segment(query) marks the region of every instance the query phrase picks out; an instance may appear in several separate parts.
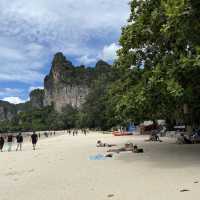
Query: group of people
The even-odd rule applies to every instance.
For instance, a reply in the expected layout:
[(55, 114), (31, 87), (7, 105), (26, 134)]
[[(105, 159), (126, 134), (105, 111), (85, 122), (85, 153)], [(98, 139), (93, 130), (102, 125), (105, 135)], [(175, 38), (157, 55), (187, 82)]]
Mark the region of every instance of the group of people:
[[(47, 137), (54, 135), (55, 137), (56, 132), (55, 131), (53, 132), (44, 132), (44, 136)], [(40, 138), (40, 134), (39, 132), (39, 136)]]
[[(68, 128), (67, 132), (70, 136), (72, 132), (73, 137), (74, 136), (78, 136), (79, 132), (79, 130), (77, 129), (71, 129), (73, 130), (69, 129)], [(80, 132), (81, 130), (82, 134), (84, 134), (86, 136), (88, 132), (87, 129), (81, 129)]]
[(177, 142), (176, 140), (177, 144), (192, 144), (192, 142), (190, 138), (185, 136), (183, 133), (181, 133), (177, 135)]
[[(14, 134), (9, 134), (6, 136), (1, 135), (0, 138), (0, 151), (2, 152), (6, 142), (7, 140), (7, 151), (12, 151), (12, 149), (13, 143), (15, 138), (17, 143), (16, 151), (20, 150), (21, 152), (22, 150), (22, 145), (24, 141), (24, 138), (22, 134), (20, 133), (18, 134), (17, 135), (17, 136), (12, 135)], [(31, 141), (33, 146), (33, 150), (37, 149), (36, 148), (36, 145), (38, 140), (38, 136), (34, 131), (33, 134), (31, 136)]]
[[(138, 148), (138, 146), (133, 144), (134, 143), (125, 143), (123, 147), (118, 148), (114, 149), (108, 149), (107, 153), (108, 152), (110, 152), (117, 153), (129, 151), (135, 153), (142, 153), (145, 151), (141, 148)], [(97, 145), (95, 146), (100, 147), (112, 147), (117, 146), (116, 144), (112, 144), (104, 143), (100, 140), (98, 140), (97, 143)]]
[(162, 139), (161, 141), (159, 136), (156, 132), (152, 132), (152, 133), (149, 138), (150, 139), (144, 140), (148, 142), (148, 141), (157, 142), (162, 142)]
[(190, 134), (184, 134), (185, 132), (178, 131), (176, 134), (177, 136), (177, 143), (180, 144), (195, 144), (200, 143), (200, 130), (198, 127), (197, 129), (193, 129), (192, 133)]

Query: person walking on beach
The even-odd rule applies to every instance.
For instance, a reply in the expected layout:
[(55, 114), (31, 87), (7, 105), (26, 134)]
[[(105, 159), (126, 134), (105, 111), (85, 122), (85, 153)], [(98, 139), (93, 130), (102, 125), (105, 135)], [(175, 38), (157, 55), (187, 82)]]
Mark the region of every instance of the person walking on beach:
[(32, 144), (33, 146), (33, 150), (35, 150), (38, 139), (38, 135), (34, 132), (33, 133), (31, 136)]
[(2, 153), (4, 144), (5, 140), (4, 142), (4, 138), (1, 134), (0, 139), (0, 150)]
[(86, 129), (83, 129), (83, 132), (86, 137), (87, 132)]
[(11, 134), (9, 134), (7, 138), (8, 148), (9, 153), (12, 149), (13, 137), (13, 135)]
[(23, 137), (21, 133), (19, 133), (16, 137), (17, 142), (17, 146), (16, 150), (17, 152), (19, 147), (21, 152), (22, 150)]

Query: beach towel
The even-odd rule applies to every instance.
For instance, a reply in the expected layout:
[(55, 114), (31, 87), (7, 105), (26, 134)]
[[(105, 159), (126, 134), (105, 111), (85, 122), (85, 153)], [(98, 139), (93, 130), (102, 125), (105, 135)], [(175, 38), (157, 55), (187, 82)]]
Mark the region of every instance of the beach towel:
[(101, 154), (96, 154), (98, 155), (93, 155), (89, 157), (89, 160), (106, 160), (106, 157), (105, 156)]

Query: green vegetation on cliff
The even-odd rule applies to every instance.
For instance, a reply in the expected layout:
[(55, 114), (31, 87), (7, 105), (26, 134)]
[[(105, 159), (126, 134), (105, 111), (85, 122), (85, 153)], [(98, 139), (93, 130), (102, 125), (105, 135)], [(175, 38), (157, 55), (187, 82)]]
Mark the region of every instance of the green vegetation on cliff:
[(42, 89), (36, 89), (32, 91), (31, 90), (30, 97), (30, 103), (33, 108), (41, 108), (43, 107), (44, 97), (44, 90)]

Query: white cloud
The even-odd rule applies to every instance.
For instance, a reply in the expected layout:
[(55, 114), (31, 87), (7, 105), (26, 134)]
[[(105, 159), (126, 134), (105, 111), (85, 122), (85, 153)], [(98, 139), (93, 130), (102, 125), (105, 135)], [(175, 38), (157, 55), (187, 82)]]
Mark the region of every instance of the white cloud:
[(4, 100), (2, 101), (6, 101), (14, 104), (24, 103), (26, 101), (21, 99), (22, 98), (16, 97), (6, 97), (2, 99)]
[(12, 68), (9, 64), (10, 68), (6, 68), (3, 70), (0, 69), (0, 80), (3, 81), (13, 81), (23, 82), (29, 84), (37, 82), (41, 82), (41, 80), (43, 80), (45, 75), (42, 74), (42, 73), (32, 70), (18, 70), (18, 66), (17, 65), (13, 65)]
[[(128, 0), (112, 1), (114, 0), (59, 0), (13, 0), (8, 2), (7, 0), (0, 0), (0, 81), (14, 81), (23, 82), (31, 84), (37, 82), (41, 82), (44, 77), (42, 70), (48, 63), (54, 53), (61, 51), (67, 56), (74, 57), (80, 62), (84, 64), (90, 64), (98, 57), (104, 45), (110, 41), (110, 43), (116, 41), (121, 31), (120, 27), (125, 24), (129, 14)], [(106, 60), (114, 58), (113, 49), (117, 46), (105, 47), (102, 55)]]
[[(36, 34), (43, 35), (51, 30), (53, 31), (48, 37), (54, 40), (56, 36), (65, 37), (63, 34), (64, 30), (68, 36), (74, 30), (83, 30), (86, 34), (86, 30), (97, 30), (98, 27), (100, 32), (104, 29), (109, 28), (115, 28), (119, 29), (119, 25), (120, 26), (125, 23), (129, 13), (128, 4), (129, 0), (122, 0), (118, 1), (108, 0), (83, 0), (56, 0), (58, 1), (50, 0), (14, 0), (10, 3), (7, 3), (7, 0), (1, 0), (0, 4), (1, 12), (1, 18), (3, 19), (5, 16), (8, 20), (1, 23), (5, 25), (9, 23), (11, 26), (16, 25), (20, 22), (24, 22), (19, 26), (15, 27), (14, 33), (26, 34), (20, 32), (20, 29), (23, 28), (31, 27), (30, 33), (36, 37)], [(73, 32), (72, 38), (76, 37), (82, 33), (79, 32)], [(11, 31), (13, 29), (7, 27), (7, 29)], [(47, 34), (45, 38), (46, 40)]]
[(102, 51), (102, 54), (100, 55), (101, 59), (105, 60), (106, 61), (111, 61), (117, 58), (117, 53), (116, 53), (119, 48), (120, 50), (120, 46), (114, 43), (113, 43), (109, 45), (104, 47)]
[(18, 89), (14, 88), (0, 88), (0, 98), (7, 96), (15, 95), (19, 95), (22, 91)]
[(0, 52), (0, 81), (15, 81), (28, 83), (39, 82), (43, 79), (44, 75), (42, 74), (41, 69), (46, 66), (45, 65), (46, 61), (48, 61), (48, 53), (44, 53), (49, 51), (47, 51), (44, 47), (35, 43), (30, 43), (26, 44), (25, 42), (20, 42), (11, 37), (0, 37), (0, 45), (1, 43)]
[(96, 60), (96, 58), (91, 58), (85, 55), (86, 56), (83, 56), (77, 59), (80, 64), (87, 65), (95, 62)]

